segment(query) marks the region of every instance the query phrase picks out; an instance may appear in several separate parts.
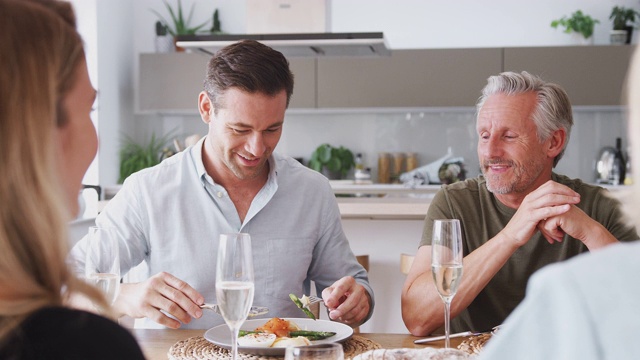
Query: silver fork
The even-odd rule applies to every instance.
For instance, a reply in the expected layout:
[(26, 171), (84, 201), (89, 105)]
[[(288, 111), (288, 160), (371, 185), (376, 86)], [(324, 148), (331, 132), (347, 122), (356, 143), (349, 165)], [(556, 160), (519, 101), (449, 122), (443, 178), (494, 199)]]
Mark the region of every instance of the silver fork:
[(312, 305), (316, 303), (323, 302), (323, 299), (319, 297), (315, 296), (308, 296), (309, 302), (305, 307), (308, 308)]
[[(248, 315), (248, 317), (253, 317), (263, 315), (269, 312), (269, 309), (265, 307), (257, 306), (252, 306)], [(198, 306), (202, 309), (208, 309), (213, 311), (217, 313), (217, 314), (221, 314), (218, 304), (205, 304), (207, 303)]]

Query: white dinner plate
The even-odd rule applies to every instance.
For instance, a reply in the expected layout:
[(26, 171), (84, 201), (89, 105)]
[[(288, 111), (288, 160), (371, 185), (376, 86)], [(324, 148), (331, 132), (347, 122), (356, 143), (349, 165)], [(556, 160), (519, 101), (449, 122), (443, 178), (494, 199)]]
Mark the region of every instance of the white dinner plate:
[[(327, 339), (311, 341), (312, 344), (318, 344), (340, 342), (347, 340), (352, 336), (353, 330), (351, 327), (341, 323), (324, 320), (313, 320), (309, 318), (284, 318), (285, 320), (292, 321), (299, 326), (301, 330), (333, 332), (337, 334)], [(231, 335), (227, 324), (221, 324), (206, 331), (204, 335), (205, 339), (216, 345), (226, 349), (231, 349)], [(239, 352), (258, 355), (273, 356), (283, 356), (286, 348), (244, 347), (240, 346), (238, 348)], [(256, 319), (245, 321), (241, 328), (243, 330), (253, 330), (265, 324), (270, 319)]]

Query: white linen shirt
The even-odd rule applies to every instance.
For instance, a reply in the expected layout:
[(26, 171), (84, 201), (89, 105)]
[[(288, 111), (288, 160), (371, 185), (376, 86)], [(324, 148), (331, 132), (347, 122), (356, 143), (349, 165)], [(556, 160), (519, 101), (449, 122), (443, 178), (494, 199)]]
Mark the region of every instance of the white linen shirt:
[(574, 359), (587, 360), (640, 359), (640, 348), (636, 342), (640, 329), (640, 280), (640, 242), (635, 242), (615, 244), (594, 252), (582, 254), (564, 262), (547, 266), (535, 273), (529, 282), (525, 299), (510, 315), (501, 328), (490, 340), (477, 359), (519, 359)]
[[(148, 277), (164, 271), (184, 280), (203, 295), (206, 303), (215, 303), (216, 255), (220, 233), (246, 232), (251, 235), (255, 277), (254, 305), (269, 307), (270, 312), (262, 317), (305, 317), (289, 298), (290, 292), (298, 295), (309, 294), (311, 280), (315, 282), (318, 293), (344, 276), (352, 276), (370, 293), (372, 304), (368, 319), (373, 311), (373, 292), (368, 282), (367, 273), (354, 256), (342, 228), (339, 209), (328, 180), (323, 175), (304, 166), (294, 159), (274, 153), (269, 160), (270, 171), (267, 182), (254, 198), (243, 223), (225, 188), (218, 184), (206, 173), (202, 159), (203, 138), (195, 145), (167, 159), (157, 166), (140, 171), (127, 178), (118, 194), (110, 201), (96, 220), (97, 226), (116, 226), (120, 237), (121, 270), (123, 275), (144, 260), (149, 268)], [(182, 328), (205, 329), (224, 323), (221, 316), (205, 309), (203, 317), (182, 325)], [(84, 239), (71, 251), (75, 262), (83, 263)], [(136, 321), (136, 327), (163, 328), (151, 320), (145, 319), (144, 325)]]

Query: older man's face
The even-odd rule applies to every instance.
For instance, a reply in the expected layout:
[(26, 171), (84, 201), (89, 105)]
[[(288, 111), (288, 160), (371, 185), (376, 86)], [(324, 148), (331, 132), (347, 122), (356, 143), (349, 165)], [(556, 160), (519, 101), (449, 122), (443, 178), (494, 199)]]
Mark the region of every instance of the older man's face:
[(543, 149), (547, 141), (541, 143), (537, 137), (536, 127), (531, 117), (536, 105), (536, 96), (533, 92), (528, 94), (512, 95), (497, 94), (488, 97), (479, 113), (477, 121), (477, 131), (479, 136), (478, 147), (478, 154), (482, 172), (486, 180), (487, 187), (492, 193), (501, 194), (522, 193), (526, 194), (534, 190), (545, 181), (545, 169), (551, 169), (552, 163)]

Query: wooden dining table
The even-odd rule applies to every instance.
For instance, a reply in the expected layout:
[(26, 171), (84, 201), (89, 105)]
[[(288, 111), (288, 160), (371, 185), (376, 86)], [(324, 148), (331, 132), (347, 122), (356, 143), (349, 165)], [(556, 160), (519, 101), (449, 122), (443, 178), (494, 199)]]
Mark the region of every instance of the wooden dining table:
[[(178, 341), (187, 339), (191, 337), (200, 336), (204, 334), (205, 330), (184, 330), (162, 329), (130, 329), (137, 339), (147, 359), (148, 360), (167, 360), (169, 349)], [(358, 333), (357, 335), (373, 341), (388, 349), (397, 348), (423, 348), (427, 346), (414, 344), (413, 341), (420, 338), (407, 334)], [(456, 347), (466, 338), (455, 338), (450, 340), (452, 347)], [(444, 341), (437, 341), (427, 344), (432, 347), (440, 348), (444, 347)]]

